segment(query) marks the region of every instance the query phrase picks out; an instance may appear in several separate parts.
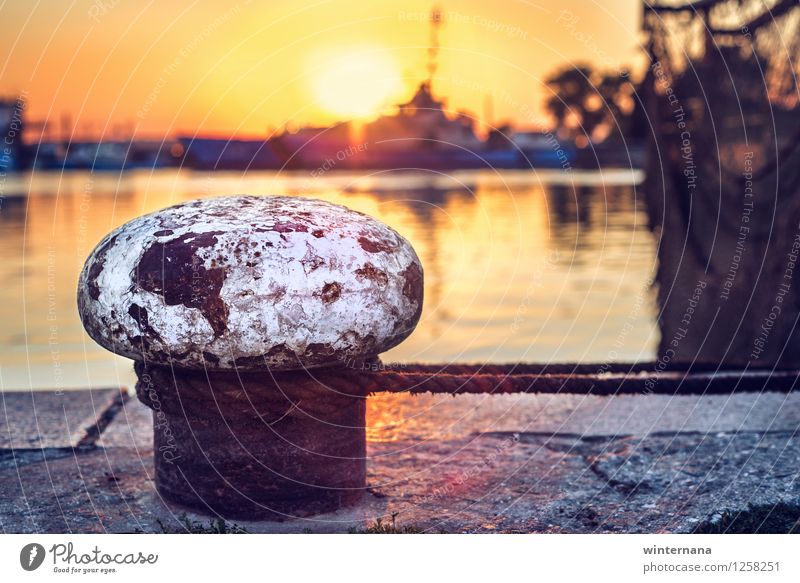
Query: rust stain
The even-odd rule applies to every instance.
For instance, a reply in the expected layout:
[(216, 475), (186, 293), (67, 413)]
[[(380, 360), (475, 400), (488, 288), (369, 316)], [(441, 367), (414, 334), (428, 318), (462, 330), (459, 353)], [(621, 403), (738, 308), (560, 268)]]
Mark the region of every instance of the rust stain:
[(370, 253), (387, 252), (391, 251), (393, 248), (386, 243), (381, 241), (374, 240), (364, 236), (360, 236), (358, 241), (362, 249)]
[(354, 271), (358, 279), (364, 279), (369, 280), (381, 286), (387, 286), (389, 278), (387, 274), (383, 271), (377, 268), (371, 263), (367, 263), (361, 268)]
[(187, 234), (182, 237), (163, 243), (155, 242), (144, 252), (135, 270), (134, 282), (142, 289), (161, 296), (167, 305), (183, 305), (187, 307), (200, 309), (210, 324), (216, 336), (220, 336), (226, 331), (228, 309), (220, 294), (225, 278), (225, 268), (205, 268), (202, 260), (195, 254), (200, 248), (215, 246), (216, 238), (222, 232), (212, 231), (199, 234)]
[(331, 303), (339, 299), (342, 289), (341, 283), (336, 282), (325, 283), (319, 295), (324, 303)]

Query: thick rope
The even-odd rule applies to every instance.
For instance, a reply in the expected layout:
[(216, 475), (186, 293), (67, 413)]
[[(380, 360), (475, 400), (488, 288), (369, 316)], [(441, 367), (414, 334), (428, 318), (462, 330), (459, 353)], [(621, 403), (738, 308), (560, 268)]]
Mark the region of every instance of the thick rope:
[(281, 409), (286, 398), (323, 405), (329, 400), (324, 396), (362, 397), (378, 393), (486, 394), (491, 395), (516, 393), (617, 395), (678, 394), (728, 394), (738, 392), (792, 392), (798, 386), (800, 371), (760, 369), (742, 370), (720, 370), (710, 365), (693, 365), (690, 369), (653, 363), (617, 365), (447, 364), (410, 364), (387, 366), (371, 360), (361, 368), (330, 367), (288, 372), (251, 372), (187, 370), (163, 366), (148, 366), (137, 362), (137, 392), (141, 400), (155, 408), (195, 410), (200, 414), (212, 404), (249, 411), (256, 402), (266, 410)]
[(566, 393), (604, 395), (635, 394), (726, 394), (737, 392), (770, 391), (789, 392), (794, 390), (800, 378), (800, 371), (774, 371), (763, 369), (744, 371), (720, 371), (708, 365), (693, 367), (691, 371), (674, 367), (658, 367), (654, 362), (635, 365), (466, 365), (406, 365), (400, 370), (359, 371), (334, 369), (307, 371), (319, 381), (337, 390), (370, 393), (440, 393), (453, 394)]

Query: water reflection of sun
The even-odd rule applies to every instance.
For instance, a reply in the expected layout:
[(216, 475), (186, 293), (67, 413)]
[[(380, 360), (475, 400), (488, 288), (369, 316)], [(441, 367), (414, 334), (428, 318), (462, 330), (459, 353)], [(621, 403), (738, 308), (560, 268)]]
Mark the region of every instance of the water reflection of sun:
[(315, 63), (312, 78), (312, 87), (316, 101), (324, 109), (332, 114), (349, 118), (359, 118), (368, 117), (376, 114), (400, 93), (402, 85), (396, 64), (387, 54), (362, 50), (348, 52), (328, 57), (321, 63)]

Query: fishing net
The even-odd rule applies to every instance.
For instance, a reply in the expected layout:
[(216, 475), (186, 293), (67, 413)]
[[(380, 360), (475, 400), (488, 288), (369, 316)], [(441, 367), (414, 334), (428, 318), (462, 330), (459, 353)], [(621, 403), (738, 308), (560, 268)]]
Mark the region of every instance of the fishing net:
[(651, 137), (646, 189), (651, 223), (659, 241), (658, 287), (661, 360), (708, 362), (730, 365), (800, 364), (800, 292), (800, 94), (797, 81), (800, 52), (800, 5), (797, 1), (703, 0), (689, 4), (659, 3), (645, 6), (644, 29), (651, 61), (641, 94)]

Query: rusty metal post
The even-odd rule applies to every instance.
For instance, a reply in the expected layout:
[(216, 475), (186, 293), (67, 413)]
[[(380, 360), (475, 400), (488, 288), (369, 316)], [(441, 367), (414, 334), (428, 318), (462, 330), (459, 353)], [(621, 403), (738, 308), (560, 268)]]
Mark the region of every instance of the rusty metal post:
[(412, 332), (420, 317), (423, 294), (423, 269), (411, 245), (393, 230), (372, 218), (331, 203), (296, 197), (255, 197), (239, 196), (192, 201), (132, 220), (107, 236), (89, 256), (79, 281), (78, 304), (88, 334), (106, 349), (136, 360), (138, 398), (153, 410), (156, 486), (165, 499), (230, 518), (281, 518), (330, 511), (357, 502), (366, 484), (365, 392), (360, 388), (325, 383), (330, 372), (373, 357), (401, 342)]
[(358, 502), (366, 485), (365, 395), (347, 394), (332, 390), (324, 383), (325, 372), (316, 377), (304, 372), (274, 374), (189, 371), (178, 371), (162, 366), (149, 366), (137, 361), (137, 394), (140, 400), (153, 410), (155, 478), (159, 493), (168, 500), (231, 518), (279, 519), (331, 511)]

